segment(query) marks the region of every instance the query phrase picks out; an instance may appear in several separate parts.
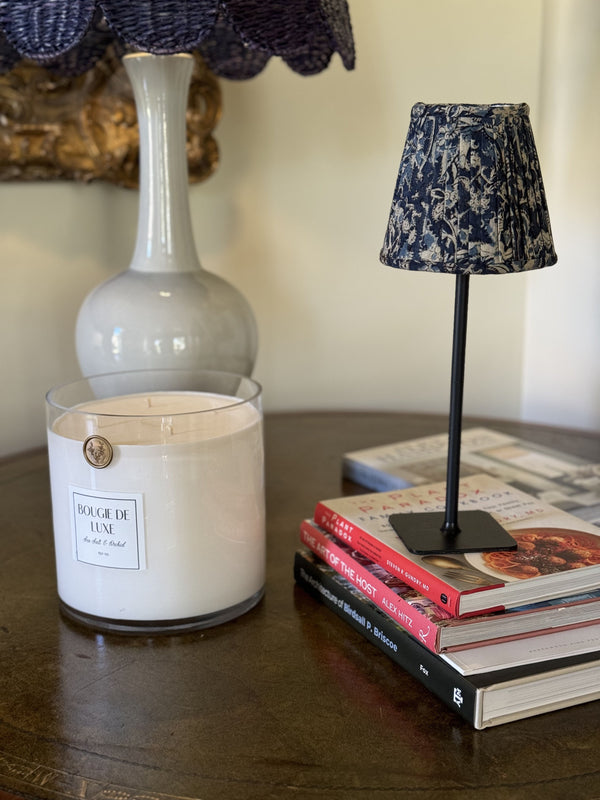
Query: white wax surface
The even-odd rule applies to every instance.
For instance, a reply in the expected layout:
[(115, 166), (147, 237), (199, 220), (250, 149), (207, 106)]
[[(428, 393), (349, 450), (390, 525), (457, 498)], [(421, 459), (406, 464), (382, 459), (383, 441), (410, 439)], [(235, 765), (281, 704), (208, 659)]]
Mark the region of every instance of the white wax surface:
[(191, 442), (227, 435), (232, 431), (246, 426), (254, 409), (233, 397), (196, 392), (158, 392), (126, 395), (83, 403), (56, 420), (52, 430), (62, 436), (82, 441), (91, 434), (98, 434), (107, 438), (113, 444), (149, 444)]
[[(97, 616), (125, 620), (173, 620), (215, 613), (247, 600), (263, 588), (265, 577), (265, 540), (262, 427), (260, 412), (250, 404), (214, 395), (188, 392), (174, 394), (165, 392), (94, 401), (58, 418), (48, 433), (59, 597), (72, 608)], [(138, 570), (83, 563), (75, 558), (73, 542), (73, 500), (71, 488), (115, 495), (142, 495), (145, 555)], [(113, 462), (105, 469), (94, 469), (85, 461), (81, 442), (92, 433), (106, 437), (114, 447)], [(183, 413), (225, 405), (229, 406), (216, 412)], [(122, 413), (138, 415), (144, 419), (117, 417)]]

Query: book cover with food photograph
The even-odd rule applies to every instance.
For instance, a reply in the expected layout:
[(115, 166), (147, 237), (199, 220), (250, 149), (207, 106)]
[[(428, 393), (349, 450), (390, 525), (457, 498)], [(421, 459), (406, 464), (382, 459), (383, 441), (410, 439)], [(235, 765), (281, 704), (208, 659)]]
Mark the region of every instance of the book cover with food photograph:
[(461, 479), (459, 490), (459, 523), (461, 510), (476, 509), (488, 512), (509, 531), (518, 544), (516, 551), (467, 553), (460, 555), (419, 555), (409, 552), (388, 522), (391, 514), (443, 511), (445, 504), (445, 482), (393, 491), (341, 497), (317, 502), (314, 514), (315, 523), (401, 579), (456, 617), (501, 610), (597, 589), (600, 584), (600, 528), (489, 476), (482, 474)]

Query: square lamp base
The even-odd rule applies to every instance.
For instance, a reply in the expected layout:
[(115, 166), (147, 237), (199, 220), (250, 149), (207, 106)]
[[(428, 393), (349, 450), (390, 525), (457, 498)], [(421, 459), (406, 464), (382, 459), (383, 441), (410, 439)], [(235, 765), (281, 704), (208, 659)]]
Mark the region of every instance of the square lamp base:
[(404, 513), (390, 515), (389, 521), (397, 535), (410, 552), (421, 555), (433, 553), (455, 554), (488, 551), (513, 550), (517, 548), (517, 542), (489, 513), (479, 510), (461, 512), (458, 517), (459, 533), (449, 534), (442, 531), (446, 515), (442, 512), (426, 513)]

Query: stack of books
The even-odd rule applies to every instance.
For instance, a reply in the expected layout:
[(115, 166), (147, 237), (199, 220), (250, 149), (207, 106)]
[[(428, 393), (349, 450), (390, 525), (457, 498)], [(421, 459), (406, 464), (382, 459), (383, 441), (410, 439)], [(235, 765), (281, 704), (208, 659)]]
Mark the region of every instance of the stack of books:
[(473, 474), (461, 480), (459, 510), (478, 508), (491, 513), (519, 543), (517, 551), (455, 555), (416, 555), (407, 550), (388, 521), (391, 514), (442, 511), (445, 503), (444, 481), (396, 490), (340, 497), (318, 502), (311, 518), (302, 522), (299, 532), (303, 546), (295, 555), (294, 572), (297, 583), (384, 652), (477, 729), (484, 728), (600, 698), (600, 527), (488, 474)]

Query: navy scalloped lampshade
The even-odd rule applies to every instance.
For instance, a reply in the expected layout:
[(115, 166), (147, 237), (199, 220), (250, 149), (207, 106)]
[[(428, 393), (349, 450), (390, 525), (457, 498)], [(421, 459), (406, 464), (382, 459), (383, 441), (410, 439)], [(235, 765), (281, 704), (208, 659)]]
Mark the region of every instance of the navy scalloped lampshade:
[(295, 71), (304, 75), (312, 75), (326, 69), (334, 52), (338, 52), (346, 69), (354, 67), (354, 45), (347, 0), (0, 0), (0, 72), (8, 71), (23, 57), (40, 62), (58, 74), (77, 75), (89, 69), (103, 54), (109, 44), (115, 44), (118, 50), (131, 50), (162, 54), (199, 51), (216, 76), (233, 79), (251, 78), (262, 70), (272, 56), (279, 56)]
[(539, 162), (526, 104), (467, 105), (418, 103), (412, 108), (409, 129), (399, 171), (387, 230), (380, 258), (385, 265), (404, 269), (457, 274), (498, 274), (536, 269), (556, 263), (548, 211)]

